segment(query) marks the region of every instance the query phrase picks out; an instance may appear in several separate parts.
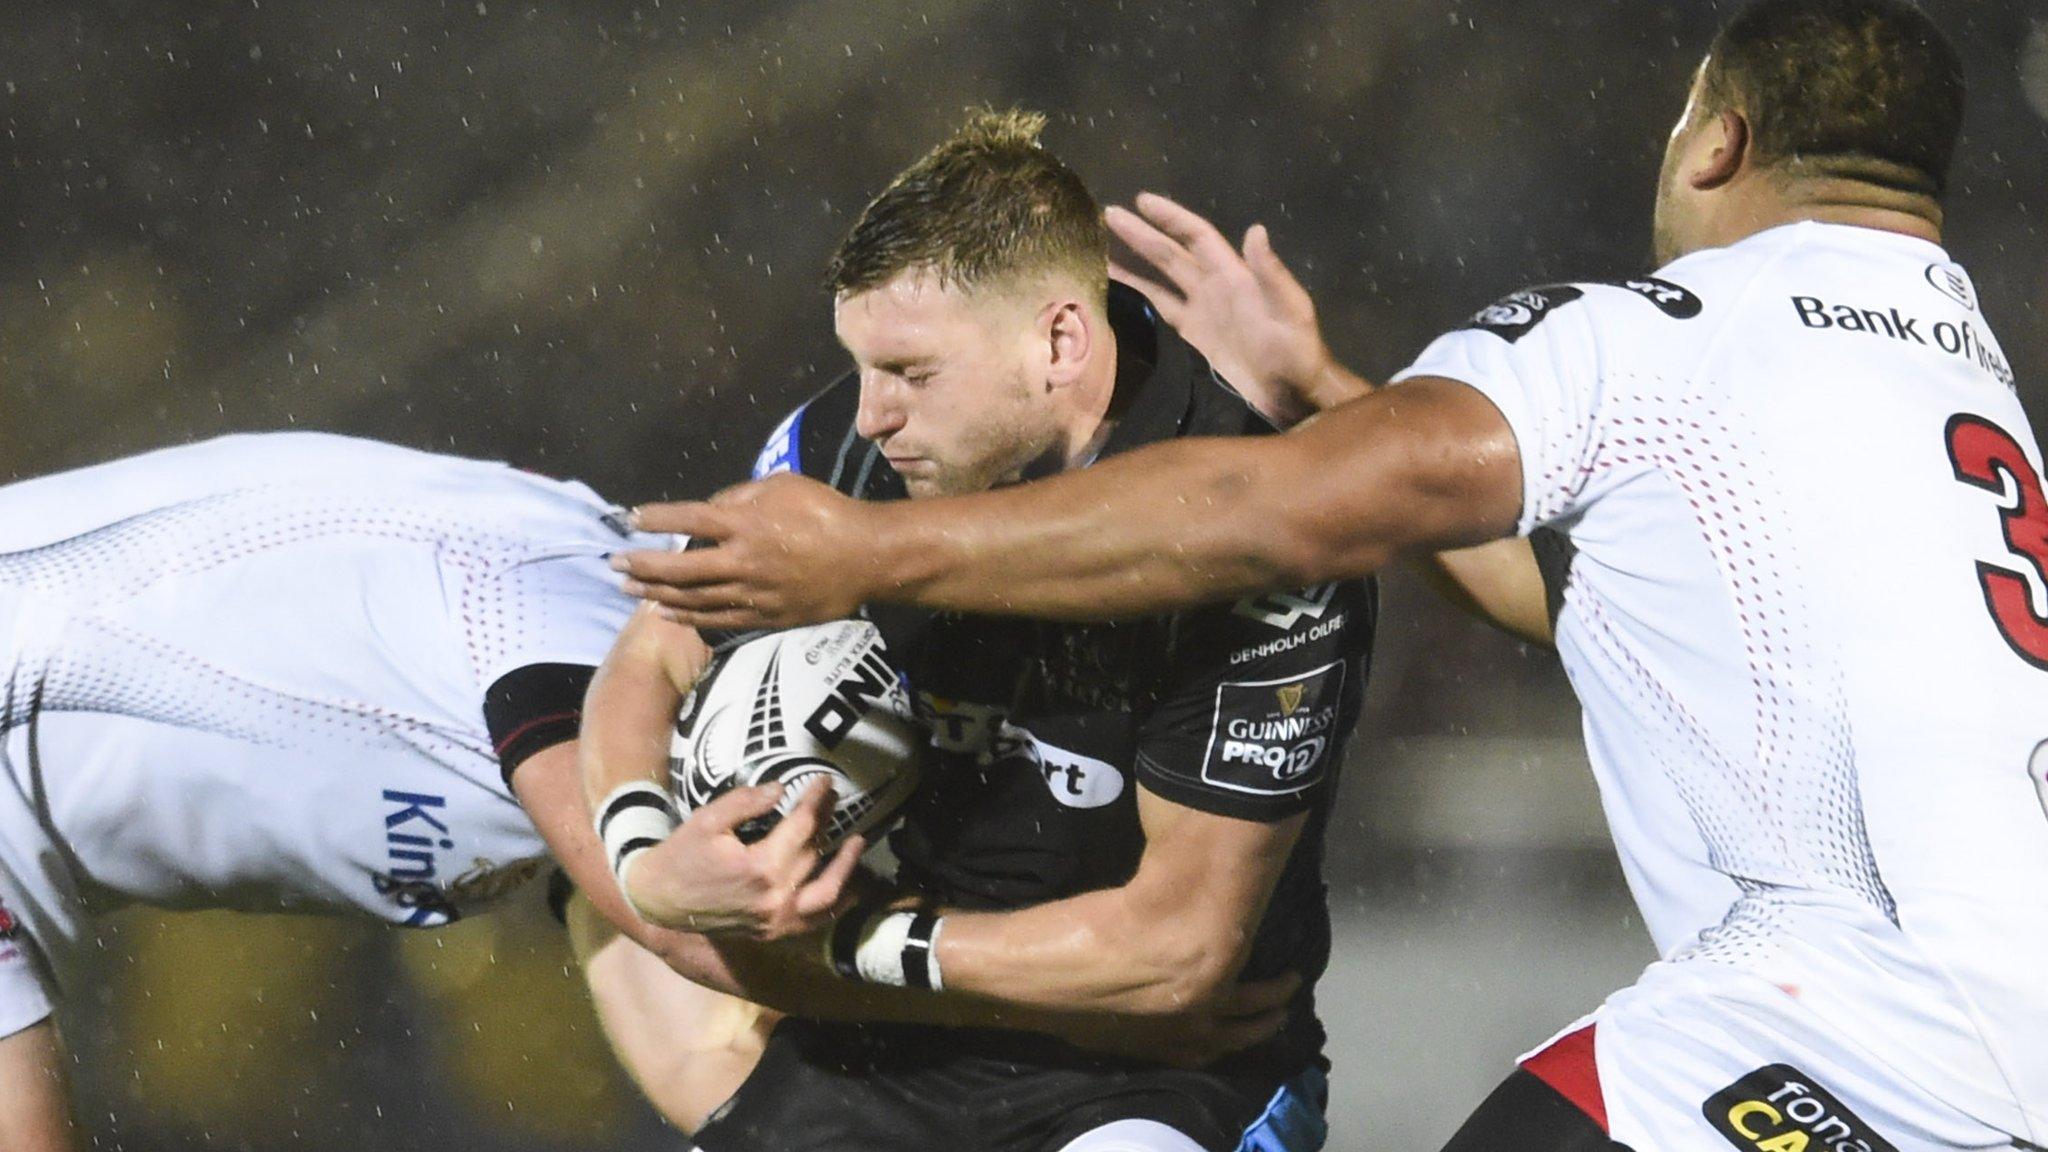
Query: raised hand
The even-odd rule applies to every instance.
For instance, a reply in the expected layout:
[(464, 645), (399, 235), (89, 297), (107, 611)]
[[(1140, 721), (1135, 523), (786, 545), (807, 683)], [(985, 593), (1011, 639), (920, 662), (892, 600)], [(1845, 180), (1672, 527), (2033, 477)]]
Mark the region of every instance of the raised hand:
[(1241, 252), (1207, 219), (1163, 196), (1146, 192), (1137, 198), (1134, 211), (1112, 206), (1104, 214), (1110, 230), (1148, 264), (1153, 277), (1121, 264), (1112, 264), (1113, 275), (1141, 291), (1165, 319), (1268, 419), (1285, 428), (1315, 412), (1365, 392), (1365, 385), (1335, 365), (1320, 333), (1314, 306), (1307, 292), (1273, 250), (1266, 226), (1255, 224), (1246, 233)]

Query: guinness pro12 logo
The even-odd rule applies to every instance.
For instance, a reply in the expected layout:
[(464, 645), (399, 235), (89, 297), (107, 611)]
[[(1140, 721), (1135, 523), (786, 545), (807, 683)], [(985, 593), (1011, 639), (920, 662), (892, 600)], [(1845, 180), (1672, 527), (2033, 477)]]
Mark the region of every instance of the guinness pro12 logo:
[(1278, 680), (1218, 684), (1211, 733), (1202, 767), (1203, 780), (1234, 791), (1277, 795), (1299, 792), (1316, 782), (1336, 731), (1346, 667), (1340, 660), (1307, 673)]

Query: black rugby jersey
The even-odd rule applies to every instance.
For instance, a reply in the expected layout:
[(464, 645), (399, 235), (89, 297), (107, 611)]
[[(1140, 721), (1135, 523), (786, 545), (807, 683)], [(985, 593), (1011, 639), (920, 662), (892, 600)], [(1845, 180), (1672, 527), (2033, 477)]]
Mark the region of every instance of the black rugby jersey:
[[(1378, 596), (1370, 580), (1328, 584), (1151, 618), (1082, 625), (871, 606), (869, 610), (931, 733), (938, 757), (890, 843), (900, 862), (899, 880), (952, 905), (981, 909), (1023, 906), (1126, 882), (1145, 844), (1136, 809), (1136, 784), (1197, 810), (1264, 822), (1311, 812), (1259, 927), (1244, 976), (1250, 980), (1298, 971), (1305, 981), (1284, 1034), (1245, 1057), (1296, 1069), (1320, 1053), (1323, 1035), (1314, 1013), (1312, 987), (1328, 961), (1330, 930), (1321, 868), (1326, 820), (1365, 686)], [(1263, 434), (1272, 431), (1133, 290), (1112, 284), (1110, 310), (1119, 356), (1112, 430), (1101, 456), (1180, 436)], [(753, 474), (799, 471), (860, 499), (904, 499), (904, 485), (877, 448), (854, 433), (859, 379), (851, 372), (790, 415), (770, 437)]]

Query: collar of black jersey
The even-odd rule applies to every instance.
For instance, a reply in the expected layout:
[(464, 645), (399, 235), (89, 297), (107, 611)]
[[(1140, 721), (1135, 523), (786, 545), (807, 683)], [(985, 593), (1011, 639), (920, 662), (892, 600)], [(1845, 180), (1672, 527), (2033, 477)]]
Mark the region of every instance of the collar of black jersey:
[[(1206, 362), (1163, 320), (1140, 292), (1120, 282), (1110, 281), (1107, 314), (1117, 345), (1116, 377), (1111, 401), (1104, 418), (1116, 422), (1096, 459), (1104, 458), (1153, 442), (1174, 438), (1185, 430), (1194, 399), (1193, 381), (1211, 375)], [(1038, 479), (1061, 470), (1057, 460), (1028, 469), (1023, 479)]]

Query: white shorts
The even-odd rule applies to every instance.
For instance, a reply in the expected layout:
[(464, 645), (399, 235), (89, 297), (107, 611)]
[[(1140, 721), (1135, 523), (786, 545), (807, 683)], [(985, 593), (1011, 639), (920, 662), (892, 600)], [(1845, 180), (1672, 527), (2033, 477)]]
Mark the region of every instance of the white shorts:
[(1964, 1149), (2012, 1149), (2015, 1135), (1986, 1125), (1899, 1078), (1805, 1011), (1795, 996), (1746, 971), (1708, 962), (1654, 963), (1637, 984), (1614, 995), (1601, 1008), (1522, 1059), (1521, 1065), (1591, 1115), (1617, 1143), (1636, 1149), (1666, 1152), (1948, 1152)]

